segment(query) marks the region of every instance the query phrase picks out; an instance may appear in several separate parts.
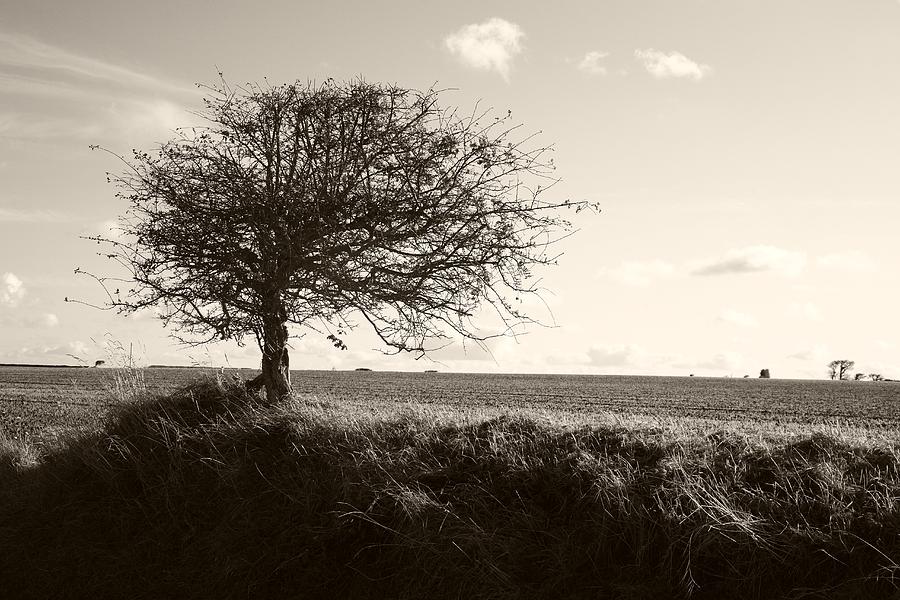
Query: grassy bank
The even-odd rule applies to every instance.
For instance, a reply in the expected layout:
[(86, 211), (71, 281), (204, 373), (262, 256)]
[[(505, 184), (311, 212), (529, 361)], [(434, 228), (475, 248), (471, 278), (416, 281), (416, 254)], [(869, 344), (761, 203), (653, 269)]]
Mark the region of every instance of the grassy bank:
[(890, 442), (854, 441), (821, 434), (790, 438), (755, 436), (724, 430), (701, 433), (635, 426), (573, 426), (521, 415), (464, 418), (439, 411), (365, 411), (336, 402), (314, 403), (298, 400), (271, 407), (248, 404), (238, 388), (205, 383), (164, 398), (151, 399), (117, 410), (100, 430), (33, 446), (0, 439), (0, 589), (4, 598), (677, 598), (900, 598), (893, 578), (900, 575), (900, 447)]

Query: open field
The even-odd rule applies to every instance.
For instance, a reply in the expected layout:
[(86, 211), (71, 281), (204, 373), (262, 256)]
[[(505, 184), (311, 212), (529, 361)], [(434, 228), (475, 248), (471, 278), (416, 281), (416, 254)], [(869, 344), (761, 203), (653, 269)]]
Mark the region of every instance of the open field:
[[(241, 386), (214, 380), (172, 393), (121, 404), (80, 434), (47, 437), (37, 444), (0, 435), (0, 586), (4, 598), (345, 598), (526, 599), (561, 598), (759, 600), (900, 598), (900, 442), (892, 428), (870, 437), (855, 436), (848, 427), (832, 427), (833, 435), (821, 433), (830, 416), (807, 423), (815, 433), (780, 435), (780, 425), (745, 412), (746, 420), (715, 421), (697, 417), (616, 415), (599, 406), (591, 412), (486, 406), (504, 392), (509, 403), (510, 378), (480, 377), (467, 393), (459, 375), (309, 374), (304, 382), (320, 381), (318, 389), (270, 406), (247, 397)], [(764, 382), (658, 380), (675, 400), (692, 389), (727, 390), (798, 389), (797, 381), (763, 389)], [(432, 390), (440, 384), (457, 393), (444, 404), (413, 401), (412, 389)], [(528, 381), (537, 391), (542, 378), (512, 378), (524, 393)], [(766, 435), (740, 433), (740, 423), (748, 423)], [(379, 400), (377, 383), (405, 382), (405, 386), (383, 387)], [(622, 378), (610, 390), (625, 393)], [(594, 378), (612, 385), (618, 378)]]
[[(852, 382), (848, 381), (612, 376), (546, 375), (513, 375), (377, 372), (294, 371), (292, 377), (296, 394), (303, 398), (339, 401), (362, 407), (401, 404), (427, 405), (463, 411), (538, 411), (559, 412), (589, 420), (594, 416), (613, 414), (782, 425), (825, 425), (839, 428), (868, 429), (900, 436), (900, 382)], [(0, 425), (14, 438), (20, 432), (31, 435), (67, 427), (96, 424), (101, 415), (136, 391), (168, 393), (198, 379), (215, 377), (214, 369), (154, 368), (135, 370), (27, 367), (0, 367)], [(229, 370), (232, 375), (249, 378), (254, 372)]]
[[(0, 367), (0, 429), (12, 438), (27, 437), (74, 427), (96, 426), (109, 409), (130, 399), (135, 391), (147, 391), (151, 393), (166, 393), (183, 386), (205, 374), (196, 369), (142, 369), (138, 370), (47, 367), (5, 367)], [(207, 369), (205, 375), (211, 374)]]
[(235, 384), (255, 372), (184, 368), (115, 369), (0, 367), (0, 572), (0, 586), (10, 598), (78, 597), (293, 598), (739, 598), (900, 598), (900, 382), (850, 382), (669, 377), (505, 375), (430, 373), (294, 371), (295, 398), (276, 406), (255, 406)]

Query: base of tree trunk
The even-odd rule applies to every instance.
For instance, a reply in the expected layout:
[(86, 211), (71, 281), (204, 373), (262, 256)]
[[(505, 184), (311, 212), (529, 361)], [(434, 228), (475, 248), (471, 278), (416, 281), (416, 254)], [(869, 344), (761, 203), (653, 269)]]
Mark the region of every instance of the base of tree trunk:
[(262, 352), (261, 373), (253, 379), (246, 382), (247, 392), (258, 393), (259, 389), (264, 387), (266, 392), (266, 402), (273, 403), (290, 396), (292, 389), (290, 380), (289, 355), (286, 345), (289, 337), (289, 333), (285, 323), (285, 318), (278, 318), (277, 320), (265, 322), (265, 338), (259, 346)]
[(255, 378), (251, 379), (245, 381), (245, 388), (247, 392), (254, 395), (258, 395), (265, 385), (265, 380), (263, 374), (258, 374)]
[(284, 382), (269, 380), (268, 381), (264, 372), (252, 379), (246, 380), (244, 384), (247, 392), (252, 395), (260, 397), (262, 390), (266, 390), (266, 402), (274, 402), (291, 394), (291, 389), (289, 376), (285, 377)]

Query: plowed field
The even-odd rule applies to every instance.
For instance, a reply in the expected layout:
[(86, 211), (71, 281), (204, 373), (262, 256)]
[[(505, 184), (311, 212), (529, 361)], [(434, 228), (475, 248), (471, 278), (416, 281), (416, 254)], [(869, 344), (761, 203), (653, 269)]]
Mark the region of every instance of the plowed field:
[[(531, 408), (563, 411), (588, 415), (601, 412), (783, 423), (837, 423), (852, 426), (900, 431), (900, 382), (866, 382), (805, 380), (563, 375), (517, 375), (376, 372), (298, 371), (292, 375), (295, 390), (299, 395), (347, 401), (357, 404), (406, 403), (451, 406), (457, 408)], [(130, 373), (108, 369), (22, 367), (0, 367), (0, 426), (10, 436), (95, 424), (109, 407), (122, 401), (116, 385)], [(148, 390), (166, 392), (215, 372), (203, 369), (151, 368), (137, 372)], [(238, 375), (248, 378), (252, 373), (246, 370)]]

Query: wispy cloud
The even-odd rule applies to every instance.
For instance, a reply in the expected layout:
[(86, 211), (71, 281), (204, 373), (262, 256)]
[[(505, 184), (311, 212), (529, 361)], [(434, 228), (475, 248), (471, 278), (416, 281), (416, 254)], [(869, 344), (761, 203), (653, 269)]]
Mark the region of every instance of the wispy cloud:
[(16, 316), (6, 315), (0, 317), (0, 325), (8, 327), (25, 327), (35, 329), (53, 328), (59, 325), (59, 319), (54, 313), (40, 313), (38, 314), (32, 314)]
[(705, 371), (714, 371), (717, 375), (725, 373), (733, 375), (736, 371), (739, 375), (744, 369), (746, 362), (745, 358), (739, 353), (731, 351), (724, 351), (716, 354), (708, 358), (696, 360), (684, 360), (671, 363), (674, 368), (692, 370), (697, 369)]
[(594, 51), (590, 51), (579, 61), (577, 68), (581, 71), (593, 75), (606, 75), (608, 71), (605, 65), (602, 64), (602, 60), (610, 55), (608, 52)]
[(522, 52), (522, 40), (526, 35), (518, 25), (500, 18), (490, 18), (486, 22), (467, 25), (445, 38), (445, 47), (469, 66), (484, 70), (493, 70), (499, 73), (505, 80), (509, 80), (510, 71), (513, 59)]
[(44, 313), (33, 318), (30, 322), (36, 327), (55, 327), (59, 325), (59, 318), (55, 314), (51, 313)]
[(728, 324), (743, 328), (755, 328), (759, 326), (757, 319), (751, 315), (731, 308), (726, 308), (719, 312), (717, 316), (717, 320)]
[(642, 374), (658, 373), (660, 368), (664, 368), (673, 360), (671, 356), (658, 354), (652, 352), (640, 345), (634, 343), (604, 344), (593, 344), (585, 350), (577, 350), (571, 347), (561, 351), (550, 351), (540, 357), (534, 364), (543, 365), (565, 366), (571, 372), (596, 373), (598, 369), (604, 372)]
[(66, 222), (72, 219), (71, 217), (62, 213), (53, 210), (33, 209), (17, 209), (0, 207), (0, 223), (45, 223)]
[[(122, 240), (124, 236), (121, 223), (115, 219), (110, 219), (100, 222), (93, 223), (86, 228), (79, 234), (83, 236), (98, 236), (112, 240)], [(132, 316), (142, 314), (147, 311), (138, 311), (137, 313), (133, 313)]]
[(650, 48), (635, 50), (635, 57), (651, 75), (659, 79), (676, 78), (685, 78), (700, 80), (709, 75), (712, 71), (710, 66), (698, 63), (678, 52), (664, 52)]
[(856, 250), (832, 253), (821, 256), (816, 259), (816, 265), (822, 268), (831, 269), (855, 273), (871, 273), (877, 271), (877, 264), (874, 259), (864, 252)]
[(590, 366), (607, 367), (615, 367), (632, 366), (641, 362), (647, 356), (647, 352), (639, 346), (632, 344), (627, 345), (605, 346), (593, 346), (588, 349), (587, 353)]
[(738, 370), (745, 362), (744, 358), (740, 353), (727, 351), (719, 353), (708, 359), (699, 361), (695, 363), (697, 367), (705, 369), (716, 370), (731, 371)]
[(596, 276), (630, 286), (645, 287), (660, 281), (676, 279), (686, 276), (712, 276), (772, 272), (788, 276), (797, 276), (802, 272), (808, 262), (804, 253), (767, 245), (757, 245), (728, 250), (719, 256), (673, 263), (660, 259), (653, 259), (641, 261), (624, 261), (615, 266), (602, 266), (596, 272)]
[(803, 253), (766, 245), (759, 245), (729, 250), (721, 257), (700, 261), (695, 264), (691, 270), (692, 275), (709, 276), (755, 273), (768, 271), (777, 272), (788, 275), (798, 275), (806, 265), (806, 257)]
[(805, 361), (815, 361), (824, 363), (829, 355), (829, 351), (827, 346), (817, 344), (790, 354), (788, 358)]
[(810, 321), (821, 321), (824, 317), (821, 309), (815, 303), (808, 301), (804, 302), (794, 302), (789, 305), (789, 313), (792, 317), (799, 318)]
[(26, 294), (26, 289), (23, 282), (14, 274), (10, 272), (5, 272), (0, 278), (0, 304), (8, 306), (17, 306)]
[(17, 86), (20, 91), (29, 90), (34, 91), (38, 88), (78, 89), (77, 82), (90, 82), (120, 88), (140, 88), (163, 92), (170, 91), (185, 92), (188, 88), (148, 75), (137, 70), (84, 56), (24, 35), (0, 32), (0, 80), (5, 88)]
[(76, 340), (61, 344), (56, 345), (30, 346), (22, 347), (16, 351), (8, 352), (6, 356), (15, 360), (30, 360), (62, 359), (69, 358), (81, 361), (85, 361), (92, 360), (91, 356), (96, 353), (86, 344), (80, 340)]
[(191, 125), (197, 120), (179, 106), (181, 101), (192, 101), (200, 93), (192, 87), (155, 77), (134, 69), (84, 56), (30, 37), (0, 31), (0, 91), (8, 100), (0, 116), (0, 134), (8, 138), (41, 141), (72, 139), (97, 141), (105, 136), (156, 136), (168, 133), (177, 126)]
[(599, 270), (597, 275), (628, 285), (642, 287), (647, 286), (656, 281), (673, 277), (678, 273), (676, 267), (666, 261), (658, 260), (651, 260), (647, 261), (626, 261), (615, 267), (608, 268), (604, 267)]

